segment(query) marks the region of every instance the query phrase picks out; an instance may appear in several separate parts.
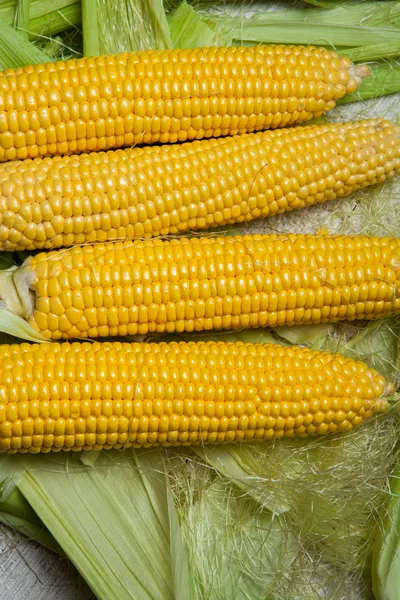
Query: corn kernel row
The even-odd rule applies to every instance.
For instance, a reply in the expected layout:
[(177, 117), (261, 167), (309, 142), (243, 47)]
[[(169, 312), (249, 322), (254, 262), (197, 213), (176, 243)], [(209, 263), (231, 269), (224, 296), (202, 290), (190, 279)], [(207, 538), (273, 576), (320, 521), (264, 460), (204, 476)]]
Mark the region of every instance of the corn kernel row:
[(142, 334), (153, 332), (184, 332), (298, 324), (334, 322), (345, 319), (373, 319), (400, 313), (400, 240), (389, 237), (286, 235), (249, 235), (233, 237), (200, 238), (122, 242), (70, 248), (29, 257), (23, 266), (0, 273), (0, 295), (7, 308), (23, 317), (47, 339), (82, 337), (88, 338)]
[(249, 221), (345, 196), (358, 189), (367, 187), (391, 178), (400, 170), (400, 128), (381, 118), (364, 121), (286, 129), (172, 146), (141, 148), (68, 157), (6, 163), (0, 166), (0, 247), (7, 250), (50, 248), (62, 246), (155, 236)]
[(384, 396), (393, 390), (382, 377), (362, 363), (336, 355), (302, 348), (217, 342), (189, 343), (132, 344), (110, 343), (17, 344), (0, 346), (0, 450), (10, 452), (41, 452), (160, 445), (164, 446), (269, 439), (273, 437), (309, 435), (348, 431), (388, 406)]
[(122, 54), (114, 56), (89, 58), (10, 69), (0, 73), (0, 161), (30, 158), (48, 155), (61, 155), (158, 142), (164, 143), (230, 135), (269, 128), (281, 127), (313, 118), (333, 108), (337, 100), (354, 91), (361, 77), (367, 74), (367, 70), (354, 68), (350, 61), (329, 50), (297, 46), (259, 46), (252, 48), (212, 48), (156, 51)]

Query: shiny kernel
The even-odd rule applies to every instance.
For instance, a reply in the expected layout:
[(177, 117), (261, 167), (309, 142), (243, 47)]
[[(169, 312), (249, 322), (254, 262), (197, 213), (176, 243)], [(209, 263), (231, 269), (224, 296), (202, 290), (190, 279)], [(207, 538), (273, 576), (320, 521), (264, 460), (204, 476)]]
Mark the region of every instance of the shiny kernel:
[[(2, 447), (17, 449), (16, 437), (23, 436), (22, 447), (38, 451), (53, 448), (109, 447), (126, 443), (128, 439), (137, 445), (159, 443), (193, 443), (200, 430), (203, 442), (219, 441), (223, 433), (226, 441), (298, 435), (348, 430), (373, 414), (386, 408), (385, 402), (377, 399), (385, 384), (382, 378), (358, 363), (336, 357), (333, 363), (330, 354), (275, 346), (228, 345), (223, 342), (147, 345), (144, 354), (139, 344), (112, 345), (82, 344), (45, 346), (28, 346), (21, 354), (21, 362), (10, 370), (10, 360), (6, 354), (2, 360), (2, 368), (21, 385), (25, 378), (31, 382), (29, 408), (25, 403), (8, 402), (0, 423), (0, 439), (5, 440)], [(139, 375), (142, 382), (135, 387), (134, 401), (121, 401), (119, 378), (137, 383)], [(322, 384), (327, 377), (337, 381), (338, 395), (330, 397)], [(54, 381), (51, 400), (46, 400), (47, 380)], [(269, 384), (272, 391), (269, 402), (260, 400)], [(347, 397), (339, 388), (354, 380)], [(358, 402), (356, 396), (365, 395), (364, 388), (369, 390), (370, 398)], [(298, 400), (292, 401), (291, 390), (302, 390)], [(80, 398), (89, 384), (91, 391), (86, 400)], [(251, 394), (252, 400), (246, 399), (245, 389)]]

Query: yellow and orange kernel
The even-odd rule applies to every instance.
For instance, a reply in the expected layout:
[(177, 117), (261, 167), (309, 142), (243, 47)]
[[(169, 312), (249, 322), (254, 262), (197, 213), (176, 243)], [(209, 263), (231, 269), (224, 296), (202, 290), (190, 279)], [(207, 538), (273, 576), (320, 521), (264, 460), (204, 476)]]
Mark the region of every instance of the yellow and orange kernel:
[(296, 347), (220, 342), (142, 344), (138, 343), (80, 343), (0, 346), (0, 450), (11, 452), (39, 452), (160, 445), (185, 445), (209, 442), (229, 442), (297, 435), (301, 436), (349, 430), (388, 407), (384, 396), (392, 390), (382, 377), (362, 363), (336, 355)]
[(352, 192), (392, 178), (400, 169), (400, 128), (382, 119), (365, 121), (291, 128), (173, 146), (159, 146), (78, 155), (11, 162), (0, 165), (0, 247), (6, 250), (51, 248), (63, 246), (156, 236), (243, 222), (346, 196)]
[(210, 48), (152, 51), (87, 58), (5, 70), (0, 75), (0, 161), (87, 152), (140, 144), (175, 142), (228, 135), (284, 126), (311, 119), (333, 108), (337, 100), (356, 89), (361, 77), (367, 74), (353, 67), (350, 61), (329, 50), (311, 47), (271, 45), (246, 48)]
[[(391, 238), (288, 234), (284, 235), (247, 235), (239, 237), (187, 238), (108, 243), (42, 253), (30, 258), (20, 269), (22, 276), (29, 279), (33, 304), (25, 316), (30, 324), (48, 339), (145, 334), (155, 332), (175, 332), (334, 322), (341, 320), (373, 319), (400, 313), (400, 239)], [(0, 292), (7, 304), (6, 288)]]

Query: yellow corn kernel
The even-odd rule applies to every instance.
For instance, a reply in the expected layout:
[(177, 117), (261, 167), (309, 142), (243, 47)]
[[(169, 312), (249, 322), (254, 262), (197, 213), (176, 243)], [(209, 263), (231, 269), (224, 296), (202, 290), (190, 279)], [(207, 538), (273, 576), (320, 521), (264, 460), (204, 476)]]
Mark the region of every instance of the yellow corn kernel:
[[(242, 441), (296, 435), (324, 434), (335, 431), (348, 431), (373, 415), (385, 411), (388, 403), (385, 396), (393, 390), (378, 373), (362, 363), (336, 355), (297, 347), (222, 342), (138, 343), (59, 343), (0, 345), (0, 369), (2, 404), (4, 410), (0, 412), (0, 451), (37, 453), (41, 451), (139, 447)], [(56, 384), (30, 387), (33, 364), (36, 382), (53, 381), (55, 365), (63, 365), (63, 378), (58, 378)], [(120, 391), (128, 385), (135, 389), (135, 402), (122, 398)], [(26, 387), (32, 390), (26, 399)]]
[[(400, 309), (399, 283), (400, 277), (400, 241), (394, 238), (294, 235), (252, 236), (122, 242), (72, 248), (31, 257), (19, 268), (0, 272), (0, 295), (8, 309), (28, 319), (34, 327), (49, 339), (144, 334), (155, 331), (162, 332), (202, 330), (333, 322), (343, 319), (372, 319), (398, 313)], [(341, 268), (344, 264), (344, 249), (346, 249), (346, 269)]]
[(245, 48), (209, 48), (137, 52), (96, 58), (96, 64), (88, 58), (10, 69), (0, 73), (0, 161), (69, 154), (146, 143), (183, 141), (285, 126), (318, 116), (334, 107), (337, 100), (356, 89), (359, 81), (370, 72), (367, 67), (356, 67), (346, 58), (339, 59), (337, 53), (312, 47), (271, 45)]
[[(29, 258), (20, 268), (0, 272), (0, 295), (7, 308), (23, 317), (46, 338), (55, 340), (63, 338), (121, 336), (159, 332), (177, 332), (334, 322), (341, 320), (374, 319), (400, 313), (400, 239), (391, 238), (288, 234), (284, 235), (247, 235), (240, 237), (206, 237), (107, 243), (42, 253)], [(30, 393), (38, 395), (36, 375)], [(62, 289), (58, 297), (52, 295)]]
[(150, 237), (249, 221), (341, 197), (393, 177), (400, 169), (400, 128), (387, 121), (370, 119), (365, 121), (283, 129), (171, 146), (154, 146), (59, 158), (15, 161), (0, 165), (0, 248), (7, 250), (20, 249), (30, 250), (137, 237)]

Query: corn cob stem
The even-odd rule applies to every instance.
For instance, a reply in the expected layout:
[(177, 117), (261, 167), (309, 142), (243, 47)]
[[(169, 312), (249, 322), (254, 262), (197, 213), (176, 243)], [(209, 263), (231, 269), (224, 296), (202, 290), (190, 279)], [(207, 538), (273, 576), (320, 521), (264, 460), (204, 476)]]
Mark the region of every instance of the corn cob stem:
[(87, 58), (7, 70), (0, 74), (0, 161), (68, 154), (158, 142), (164, 143), (223, 136), (285, 126), (311, 119), (333, 108), (340, 98), (355, 91), (360, 79), (367, 72), (354, 68), (350, 60), (325, 49), (297, 46), (258, 46), (251, 48), (212, 48), (152, 51)]
[(174, 332), (247, 328), (252, 327), (332, 322), (347, 319), (373, 319), (400, 313), (400, 240), (392, 238), (300, 235), (250, 235), (234, 237), (200, 238), (109, 243), (60, 250), (29, 257), (22, 266), (0, 272), (0, 294), (2, 306), (24, 318), (47, 339), (82, 337), (87, 338), (144, 334), (151, 332)]
[(1, 401), (0, 408), (0, 451), (40, 452), (161, 445), (166, 446), (268, 439), (276, 437), (348, 431), (373, 415), (387, 409), (385, 395), (392, 392), (392, 386), (365, 364), (336, 355), (301, 348), (270, 345), (214, 342), (157, 344), (85, 343), (0, 346)]
[(0, 164), (0, 247), (7, 250), (48, 248), (121, 239), (148, 237), (248, 221), (345, 196), (356, 190), (390, 179), (400, 170), (400, 128), (383, 119), (284, 129), (215, 140), (206, 140), (175, 146), (154, 147), (60, 158), (50, 158)]

